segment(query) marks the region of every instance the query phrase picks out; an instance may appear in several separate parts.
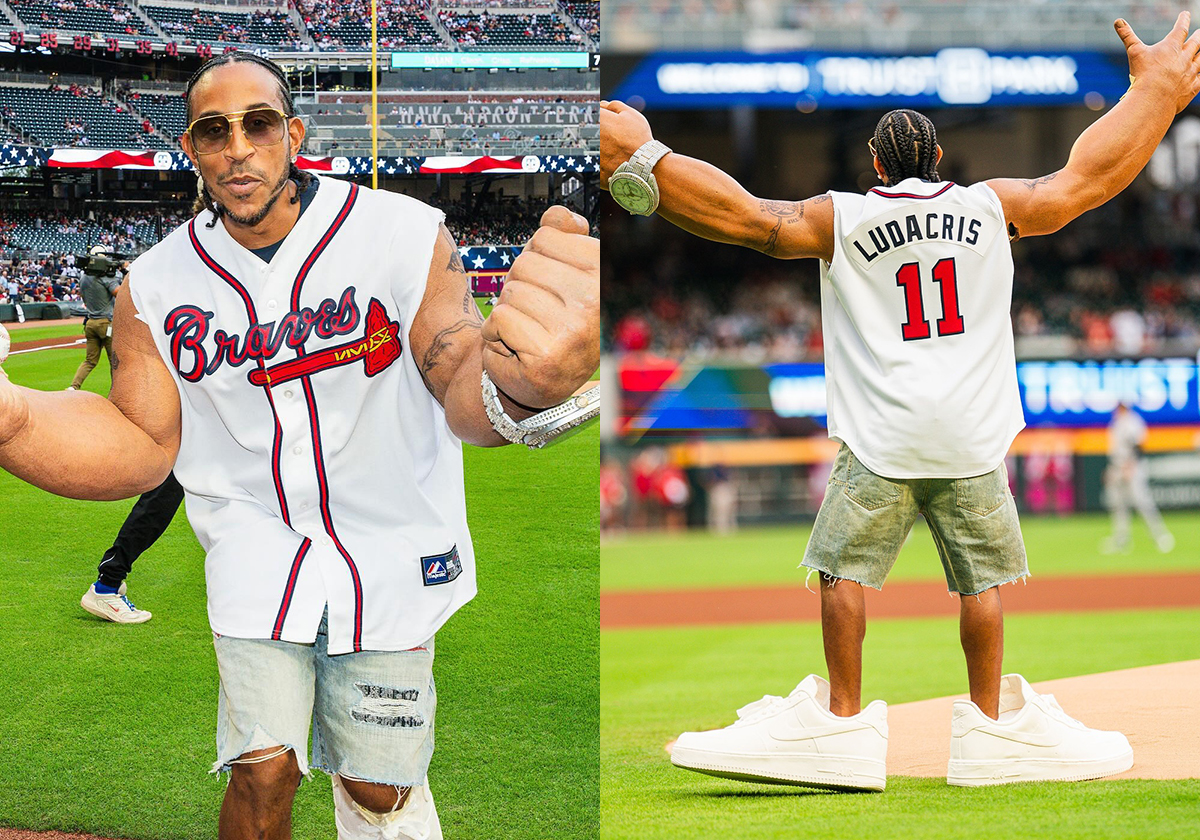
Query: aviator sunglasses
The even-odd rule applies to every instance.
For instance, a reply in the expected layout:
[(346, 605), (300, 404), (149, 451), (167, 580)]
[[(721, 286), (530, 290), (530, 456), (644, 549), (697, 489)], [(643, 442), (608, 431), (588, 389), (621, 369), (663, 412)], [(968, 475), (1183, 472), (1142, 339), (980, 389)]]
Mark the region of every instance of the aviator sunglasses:
[(291, 117), (276, 108), (261, 107), (243, 111), (201, 117), (192, 122), (187, 129), (197, 154), (204, 155), (221, 152), (228, 146), (232, 133), (232, 123), (240, 121), (247, 141), (256, 146), (272, 145), (282, 141), (287, 120)]

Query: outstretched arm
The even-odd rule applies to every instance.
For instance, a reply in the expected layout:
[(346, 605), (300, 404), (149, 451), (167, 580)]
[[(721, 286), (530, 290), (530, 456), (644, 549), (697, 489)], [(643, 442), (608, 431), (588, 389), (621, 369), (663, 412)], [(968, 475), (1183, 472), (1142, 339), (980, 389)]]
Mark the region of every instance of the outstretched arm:
[[(659, 215), (687, 231), (710, 240), (752, 248), (770, 256), (786, 259), (817, 257), (827, 260), (832, 259), (834, 246), (832, 201), (824, 195), (801, 201), (766, 200), (753, 196), (728, 174), (706, 162), (672, 152), (658, 162), (653, 171), (660, 193)], [(619, 165), (627, 161), (640, 146), (653, 138), (648, 121), (640, 112), (619, 101), (601, 102), (601, 185), (607, 189), (608, 179)]]
[(511, 266), (498, 302), (485, 322), (471, 296), (468, 277), (452, 236), (443, 224), (435, 247), (424, 297), (410, 329), (411, 350), (429, 391), (443, 405), (451, 430), (462, 440), (480, 446), (499, 446), (509, 443), (494, 430), (485, 412), (481, 390), (481, 373), (486, 368), (510, 417), (518, 421), (566, 400), (588, 381), (599, 365), (599, 241), (588, 236), (588, 222), (563, 207), (550, 207), (542, 217), (541, 226)]
[(1151, 46), (1143, 44), (1126, 21), (1118, 20), (1114, 26), (1127, 51), (1133, 81), (1127, 94), (1107, 113), (1081, 134), (1072, 148), (1066, 167), (1054, 173), (1034, 180), (998, 179), (986, 182), (1000, 198), (1012, 238), (1053, 233), (1082, 214), (1110, 200), (1128, 186), (1147, 163), (1176, 116), (1200, 93), (1200, 29), (1188, 38), (1189, 12), (1180, 13), (1174, 28), (1163, 40)]
[(148, 327), (137, 319), (125, 282), (117, 296), (113, 321), (112, 386), (108, 400), (86, 391), (45, 392), (13, 385), (0, 370), (0, 467), (28, 482), (57, 495), (90, 500), (114, 500), (136, 496), (159, 485), (170, 472), (178, 452), (181, 424), (178, 392), (153, 343)]

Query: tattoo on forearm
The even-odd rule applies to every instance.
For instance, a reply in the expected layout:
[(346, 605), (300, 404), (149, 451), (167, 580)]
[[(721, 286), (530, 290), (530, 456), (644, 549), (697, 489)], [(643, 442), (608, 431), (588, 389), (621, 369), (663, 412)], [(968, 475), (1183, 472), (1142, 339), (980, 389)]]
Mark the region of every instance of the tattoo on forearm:
[(1058, 173), (1053, 173), (1034, 180), (1023, 180), (1022, 182), (1032, 193), (1036, 188), (1038, 186), (1048, 183), (1056, 178)]
[(804, 210), (803, 205), (798, 202), (794, 202), (775, 200), (760, 200), (760, 209), (765, 212), (777, 217), (803, 216)]
[(117, 354), (115, 346), (109, 346), (108, 352), (110, 363), (111, 371), (114, 372), (119, 368), (120, 364), (119, 358)]
[(478, 307), (475, 303), (474, 298), (469, 289), (464, 295), (462, 305), (464, 314), (470, 319), (481, 326), (483, 321), (481, 313)]
[(458, 339), (454, 337), (465, 330), (475, 332), (480, 330), (479, 322), (464, 319), (438, 332), (431, 341), (420, 365), (420, 371), (427, 387), (430, 391), (439, 401), (444, 397), (445, 387), (435, 388), (432, 383), (430, 374), (441, 362), (445, 353)]
[(775, 252), (778, 242), (778, 238), (781, 227), (783, 223), (783, 217), (780, 217), (769, 234), (763, 248), (763, 253), (770, 255)]
[(450, 247), (450, 256), (445, 270), (451, 271), (456, 273), (465, 274), (466, 270), (457, 246), (457, 242), (447, 228), (443, 225), (441, 228), (442, 237), (446, 240)]

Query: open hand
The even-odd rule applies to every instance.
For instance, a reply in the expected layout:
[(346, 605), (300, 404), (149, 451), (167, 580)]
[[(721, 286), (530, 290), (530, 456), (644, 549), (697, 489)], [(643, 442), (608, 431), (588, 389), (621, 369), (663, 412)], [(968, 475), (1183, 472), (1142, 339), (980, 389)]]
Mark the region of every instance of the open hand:
[(1127, 21), (1118, 18), (1114, 26), (1127, 52), (1131, 78), (1134, 84), (1140, 81), (1152, 82), (1169, 86), (1175, 91), (1175, 113), (1181, 112), (1200, 92), (1200, 30), (1188, 37), (1190, 13), (1185, 11), (1180, 13), (1172, 30), (1159, 42), (1148, 46), (1141, 41)]
[(585, 219), (561, 206), (552, 206), (542, 215), (539, 228), (510, 268), (499, 301), (483, 324), (484, 366), (499, 389), (525, 407), (540, 409), (556, 405), (571, 397), (581, 385), (588, 381), (599, 365), (600, 347), (600, 241), (588, 235), (589, 225)]

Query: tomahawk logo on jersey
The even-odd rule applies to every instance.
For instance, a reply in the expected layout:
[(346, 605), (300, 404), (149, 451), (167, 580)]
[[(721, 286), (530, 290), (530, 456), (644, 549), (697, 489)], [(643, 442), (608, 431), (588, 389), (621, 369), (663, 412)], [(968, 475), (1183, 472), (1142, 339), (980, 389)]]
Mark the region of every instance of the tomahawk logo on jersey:
[[(466, 520), (461, 448), (411, 354), (401, 352), (423, 297), (442, 213), (406, 196), (323, 178), (312, 202), (268, 263), (239, 244), (205, 211), (141, 256), (130, 268), (130, 295), (177, 384), (185, 430), (175, 473), (187, 492), (187, 514), (206, 553), (210, 624), (221, 635), (311, 643), (327, 606), (330, 653), (364, 650), (407, 650), (424, 643), (475, 592), (474, 555)], [(441, 556), (440, 565), (431, 568), (426, 559)]]

